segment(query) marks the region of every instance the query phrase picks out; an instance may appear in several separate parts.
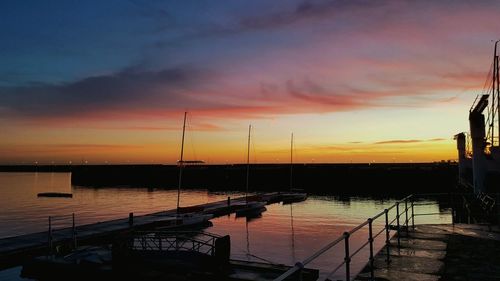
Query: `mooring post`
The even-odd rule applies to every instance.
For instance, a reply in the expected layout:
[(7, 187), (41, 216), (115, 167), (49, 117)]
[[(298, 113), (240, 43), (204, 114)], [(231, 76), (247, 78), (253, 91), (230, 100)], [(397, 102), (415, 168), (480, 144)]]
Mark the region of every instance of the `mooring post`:
[(133, 226), (133, 221), (134, 217), (133, 212), (130, 212), (129, 214), (129, 218), (128, 223), (130, 227)]
[(496, 205), (495, 203), (496, 209), (496, 219), (497, 223), (500, 223), (500, 193), (497, 193), (496, 196)]
[(52, 247), (53, 249), (52, 240), (52, 235), (51, 216), (49, 216), (48, 219), (49, 226), (48, 229), (48, 242), (49, 254), (52, 254)]
[(452, 224), (454, 227), (455, 223), (455, 215), (454, 200), (453, 195), (454, 194), (450, 193), (451, 208), (452, 214)]
[(400, 247), (400, 219), (399, 206), (399, 202), (397, 202), (396, 205), (396, 209), (397, 215), (396, 213), (397, 227), (397, 243), (399, 249)]
[(372, 222), (373, 222), (372, 218), (369, 218), (368, 220), (369, 232), (369, 238), (368, 238), (370, 254), (369, 260), (370, 264), (370, 274), (372, 281), (374, 277), (374, 266), (373, 247), (373, 239)]
[(346, 276), (346, 281), (350, 281), (350, 261), (349, 242), (349, 236), (350, 236), (349, 232), (344, 232), (345, 250), (345, 259), (344, 257), (346, 268), (345, 272)]
[(412, 217), (411, 215), (412, 222), (412, 226), (413, 230), (415, 230), (414, 217), (414, 202), (412, 197), (411, 205)]
[(388, 209), (384, 209), (385, 217), (385, 221), (386, 239), (385, 243), (386, 245), (386, 262), (389, 263), (390, 263), (390, 233), (389, 226), (388, 213)]
[(77, 247), (77, 243), (76, 232), (75, 215), (76, 214), (72, 213), (72, 232), (73, 248), (76, 249)]
[(296, 272), (297, 278), (298, 281), (302, 281), (303, 280), (303, 276), (302, 276), (304, 265), (300, 262), (296, 262), (295, 265), (298, 269)]

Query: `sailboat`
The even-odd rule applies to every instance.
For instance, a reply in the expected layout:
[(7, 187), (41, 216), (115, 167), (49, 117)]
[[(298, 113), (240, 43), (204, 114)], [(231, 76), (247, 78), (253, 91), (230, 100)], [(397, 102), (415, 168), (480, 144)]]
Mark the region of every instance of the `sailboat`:
[(293, 154), (294, 140), (294, 136), (292, 132), (291, 136), (290, 155), (290, 193), (286, 193), (282, 194), (282, 198), (283, 204), (289, 204), (303, 201), (307, 199), (307, 194), (302, 192), (293, 192), (296, 191), (301, 191), (303, 190), (294, 189), (293, 186)]
[(254, 202), (249, 201), (248, 193), (249, 189), (249, 171), (250, 165), (249, 161), (250, 157), (250, 148), (251, 134), (251, 130), (252, 126), (249, 125), (248, 137), (247, 148), (247, 160), (246, 181), (245, 204), (240, 208), (236, 210), (236, 216), (238, 217), (245, 216), (249, 217), (250, 216), (259, 216), (262, 212), (266, 211), (265, 205), (268, 203), (259, 201), (252, 201)]
[(173, 222), (161, 228), (161, 229), (177, 227), (184, 227), (196, 225), (208, 224), (209, 220), (213, 218), (213, 215), (209, 214), (203, 214), (203, 207), (184, 207), (184, 208), (180, 206), (180, 195), (182, 186), (182, 182), (183, 168), (185, 163), (202, 163), (202, 161), (184, 161), (184, 146), (187, 112), (185, 112), (184, 117), (181, 146), (180, 159), (178, 162), (179, 168), (179, 177), (177, 193), (177, 203), (176, 214), (166, 219), (169, 219)]

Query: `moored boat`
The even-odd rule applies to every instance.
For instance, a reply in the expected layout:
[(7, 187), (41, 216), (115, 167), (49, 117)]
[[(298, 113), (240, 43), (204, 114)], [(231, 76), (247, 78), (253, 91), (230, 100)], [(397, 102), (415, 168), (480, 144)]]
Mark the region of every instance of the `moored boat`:
[(203, 161), (192, 160), (190, 161), (184, 161), (184, 145), (186, 125), (187, 115), (185, 111), (184, 116), (182, 136), (180, 156), (180, 160), (178, 161), (179, 167), (179, 178), (177, 194), (177, 204), (176, 213), (174, 217), (176, 221), (176, 225), (170, 225), (162, 228), (162, 229), (178, 227), (185, 227), (197, 225), (201, 225), (209, 223), (209, 220), (213, 218), (212, 214), (204, 214), (204, 208), (200, 206), (182, 207), (180, 205), (180, 196), (182, 185), (182, 176), (183, 168), (185, 164), (194, 163), (203, 163)]
[(282, 193), (280, 194), (282, 199), (283, 204), (290, 204), (299, 202), (304, 201), (307, 199), (307, 193), (303, 192), (303, 190), (301, 189), (297, 189), (293, 188), (293, 156), (294, 140), (294, 136), (292, 132), (291, 136), (290, 157), (290, 192), (286, 193)]
[(266, 202), (248, 202), (240, 208), (235, 211), (237, 217), (249, 216), (253, 216), (258, 215), (267, 210), (265, 206), (266, 206)]
[(300, 202), (305, 201), (307, 198), (307, 193), (284, 193), (286, 194), (282, 194), (282, 200), (283, 204), (288, 204)]
[(37, 197), (46, 197), (63, 198), (71, 198), (74, 196), (70, 193), (66, 193), (54, 192), (42, 192), (37, 194)]

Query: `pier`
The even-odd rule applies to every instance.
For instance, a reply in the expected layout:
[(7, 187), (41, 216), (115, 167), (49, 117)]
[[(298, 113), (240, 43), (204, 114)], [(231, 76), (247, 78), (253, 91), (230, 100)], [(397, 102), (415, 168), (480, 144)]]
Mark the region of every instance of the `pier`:
[[(84, 225), (74, 225), (74, 218), (70, 213), (68, 216), (56, 217), (52, 217), (47, 220), (54, 222), (58, 220), (65, 220), (69, 226), (62, 229), (48, 229), (47, 231), (24, 235), (0, 239), (0, 269), (9, 267), (23, 262), (34, 256), (46, 254), (56, 247), (73, 243), (81, 245), (111, 241), (115, 235), (132, 229), (137, 230), (148, 230), (165, 225), (172, 222), (172, 218), (176, 213), (176, 209), (162, 211), (150, 214), (138, 216), (131, 215), (125, 218)], [(245, 202), (245, 197), (224, 200), (188, 207), (187, 208), (194, 210), (204, 210), (200, 213), (213, 215), (215, 217), (229, 214), (235, 211), (235, 207)], [(279, 202), (281, 197), (279, 193), (271, 193), (259, 194), (257, 198), (269, 204)]]
[[(456, 197), (463, 197), (471, 194), (435, 194), (449, 197), (450, 201), (449, 209), (452, 223), (432, 225), (414, 223), (421, 216), (437, 215), (442, 213), (431, 213), (419, 212), (418, 208), (428, 204), (419, 202), (419, 195), (410, 195), (402, 199), (338, 237), (281, 275), (275, 281), (288, 280), (326, 252), (335, 249), (339, 255), (343, 254), (343, 261), (339, 264), (331, 264), (332, 271), (319, 279), (325, 281), (341, 280), (350, 281), (375, 280), (394, 281), (398, 280), (421, 281), (454, 280), (496, 280), (500, 273), (500, 259), (497, 252), (500, 247), (500, 229), (497, 225), (485, 224), (455, 224), (455, 217), (460, 217), (457, 206), (462, 206), (470, 212), (467, 201), (458, 201)], [(352, 259), (358, 257), (362, 251), (369, 253), (366, 265), (360, 272), (352, 272), (351, 267)], [(353, 249), (349, 238), (363, 228), (368, 228), (366, 242), (357, 248)], [(381, 240), (386, 243), (377, 253), (374, 248), (375, 240)], [(374, 224), (376, 220), (385, 222), (383, 227), (375, 228)]]
[(441, 225), (417, 225), (406, 234), (405, 230), (398, 236), (393, 237), (390, 242), (393, 247), (388, 257), (384, 248), (376, 255), (372, 263), (373, 268), (369, 265), (353, 280), (358, 281), (373, 280), (371, 274), (378, 280), (397, 281), (395, 280), (422, 281), (455, 280), (497, 280), (500, 275), (500, 258), (497, 253), (500, 248), (500, 228), (479, 224), (445, 224)]

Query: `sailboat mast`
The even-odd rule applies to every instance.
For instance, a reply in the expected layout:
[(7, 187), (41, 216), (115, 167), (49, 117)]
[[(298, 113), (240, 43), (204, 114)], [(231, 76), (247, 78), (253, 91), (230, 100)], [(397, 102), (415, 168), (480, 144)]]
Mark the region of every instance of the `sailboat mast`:
[(182, 182), (183, 161), (184, 145), (185, 134), (186, 122), (187, 112), (184, 113), (184, 118), (182, 135), (181, 150), (180, 154), (179, 169), (179, 180), (178, 185), (177, 204), (177, 213), (179, 212), (180, 202), (180, 194)]
[(248, 133), (247, 152), (247, 162), (246, 181), (246, 190), (245, 197), (246, 203), (248, 203), (248, 199), (249, 183), (249, 171), (250, 165), (249, 163), (250, 157), (249, 158), (250, 153), (250, 149), (251, 131), (251, 125), (250, 123)]
[(293, 137), (293, 133), (291, 133), (291, 143), (290, 160), (290, 191), (292, 190), (293, 186), (293, 141), (294, 141)]
[(488, 124), (490, 128), (491, 136), (491, 145), (493, 146), (495, 142), (495, 117), (496, 103), (497, 103), (499, 103), (500, 104), (497, 99), (495, 104), (496, 96), (496, 90), (497, 64), (498, 60), (497, 59), (497, 43), (498, 41), (495, 42), (494, 51), (493, 62), (492, 81), (492, 85), (491, 106), (491, 111), (490, 115), (491, 117), (490, 124)]
[[(500, 65), (499, 57), (497, 53), (497, 46), (500, 41), (498, 39), (495, 43), (495, 54), (494, 58), (496, 67), (496, 77), (493, 79), (496, 79), (496, 95), (497, 109), (498, 127), (498, 131), (497, 129), (498, 135), (498, 146), (500, 146), (500, 82), (499, 63)], [(494, 120), (494, 115), (492, 115), (492, 119)], [(491, 144), (494, 145), (494, 139)], [(493, 91), (493, 96), (495, 96), (495, 94)], [(492, 134), (494, 138), (494, 134), (492, 133)]]

